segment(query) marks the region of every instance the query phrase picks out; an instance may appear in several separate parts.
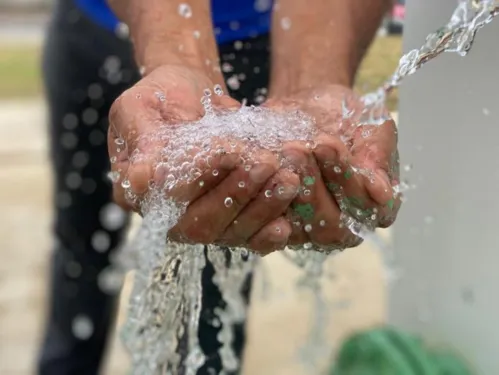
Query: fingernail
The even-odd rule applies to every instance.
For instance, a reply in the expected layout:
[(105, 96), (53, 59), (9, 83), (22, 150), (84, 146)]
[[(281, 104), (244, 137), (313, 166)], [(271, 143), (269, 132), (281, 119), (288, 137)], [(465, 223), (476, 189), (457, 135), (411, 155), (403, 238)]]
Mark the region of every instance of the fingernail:
[(377, 178), (379, 178), (384, 184), (386, 189), (390, 189), (391, 188), (391, 184), (389, 178), (387, 174), (384, 170), (378, 170), (376, 173)]
[(261, 183), (267, 181), (275, 172), (275, 170), (271, 165), (262, 163), (261, 164), (257, 164), (253, 166), (249, 172), (249, 177), (253, 182), (257, 183)]

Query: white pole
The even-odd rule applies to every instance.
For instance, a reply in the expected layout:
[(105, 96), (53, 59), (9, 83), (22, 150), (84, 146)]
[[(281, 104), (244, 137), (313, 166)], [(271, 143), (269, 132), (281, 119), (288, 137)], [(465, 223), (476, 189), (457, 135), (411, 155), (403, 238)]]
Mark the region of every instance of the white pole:
[[(403, 173), (417, 188), (406, 193), (407, 201), (403, 207), (394, 232), (394, 243), (397, 263), (401, 268), (402, 276), (391, 286), (390, 321), (397, 326), (422, 334), (425, 339), (452, 345), (474, 366), (477, 373), (486, 375), (499, 374), (499, 93), (499, 20), (495, 20), (479, 32), (471, 53), (465, 59), (454, 54), (446, 54), (431, 62), (402, 84), (400, 95), (400, 146), (402, 165), (413, 164), (413, 170)], [(404, 51), (420, 46), (428, 33), (445, 24), (457, 4), (456, 0), (408, 0), (404, 40)]]

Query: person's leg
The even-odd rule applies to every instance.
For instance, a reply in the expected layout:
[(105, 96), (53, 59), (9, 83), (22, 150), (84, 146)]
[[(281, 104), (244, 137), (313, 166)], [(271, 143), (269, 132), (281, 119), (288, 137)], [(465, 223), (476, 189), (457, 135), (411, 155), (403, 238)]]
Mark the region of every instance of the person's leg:
[[(253, 104), (257, 105), (265, 100), (269, 78), (269, 39), (267, 35), (256, 39), (219, 46), (222, 67), (229, 90), (229, 94), (234, 98), (240, 101), (246, 100), (248, 105)], [(207, 358), (202, 368), (198, 371), (198, 375), (218, 374), (222, 370), (221, 361), (218, 351), (221, 345), (217, 337), (220, 328), (213, 326), (213, 321), (216, 317), (215, 309), (224, 307), (225, 303), (217, 286), (212, 281), (215, 270), (208, 260), (202, 278), (203, 291), (201, 320), (199, 326), (199, 335), (200, 345)], [(233, 348), (238, 358), (242, 360), (245, 341), (245, 324), (235, 326)], [(251, 288), (251, 275), (241, 291), (247, 303), (249, 303)]]
[(116, 297), (100, 290), (98, 276), (109, 264), (109, 255), (119, 245), (128, 221), (128, 216), (111, 202), (111, 185), (107, 180), (106, 174), (109, 169), (106, 134), (109, 107), (117, 96), (131, 84), (136, 75), (129, 46), (93, 24), (72, 7), (71, 1), (59, 1), (55, 17), (49, 29), (44, 52), (43, 70), (49, 109), (51, 158), (54, 177), (54, 221), (55, 245), (51, 267), (50, 296), (45, 336), (37, 373), (45, 375), (86, 374), (98, 374), (109, 331), (112, 326)]

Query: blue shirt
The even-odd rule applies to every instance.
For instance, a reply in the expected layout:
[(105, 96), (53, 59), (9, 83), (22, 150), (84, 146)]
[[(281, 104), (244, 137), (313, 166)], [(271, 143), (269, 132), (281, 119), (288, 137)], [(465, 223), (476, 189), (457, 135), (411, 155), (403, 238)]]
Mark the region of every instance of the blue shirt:
[[(270, 29), (271, 9), (273, 0), (211, 0), (212, 6), (213, 23), (215, 28), (215, 35), (219, 44), (247, 38), (251, 36), (268, 33)], [(116, 31), (119, 21), (108, 6), (105, 0), (74, 0), (78, 7), (91, 18), (94, 22), (111, 31)], [(184, 2), (188, 4), (189, 0)]]

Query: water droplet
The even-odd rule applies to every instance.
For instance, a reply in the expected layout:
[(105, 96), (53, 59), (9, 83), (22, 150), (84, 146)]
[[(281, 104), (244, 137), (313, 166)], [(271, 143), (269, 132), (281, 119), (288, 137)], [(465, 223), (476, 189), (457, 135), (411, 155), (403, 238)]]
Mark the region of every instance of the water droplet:
[(217, 96), (222, 96), (224, 93), (222, 88), (221, 85), (218, 84), (214, 86), (214, 91)]
[(189, 5), (185, 3), (181, 3), (180, 5), (179, 3), (178, 11), (181, 16), (186, 18), (190, 18), (192, 15), (192, 10), (190, 6)]
[(281, 26), (283, 30), (289, 30), (291, 27), (291, 21), (289, 17), (283, 17), (281, 20)]
[(303, 193), (305, 196), (309, 196), (311, 193), (311, 191), (307, 189), (306, 188), (303, 192)]
[(487, 108), (483, 108), (482, 111), (485, 116), (491, 115), (490, 114), (490, 110)]
[(224, 201), (224, 205), (227, 207), (231, 207), (233, 203), (233, 199), (230, 197), (226, 197)]
[(234, 219), (233, 224), (237, 225), (235, 224), (238, 224), (238, 222), (239, 221), (235, 220)]
[(199, 186), (202, 187), (204, 186), (205, 182), (203, 181), (199, 181)]
[(125, 142), (123, 138), (116, 138), (114, 142), (115, 144), (119, 145), (123, 145)]
[(127, 189), (131, 187), (131, 185), (130, 181), (126, 178), (122, 181), (121, 186), (125, 189)]
[(377, 216), (376, 214), (372, 214), (371, 216), (371, 220), (376, 220)]
[(95, 251), (102, 253), (108, 251), (110, 247), (111, 241), (110, 237), (106, 232), (102, 231), (96, 231), (92, 236), (91, 241), (92, 247), (93, 247)]
[(325, 220), (321, 220), (319, 223), (320, 226), (323, 227), (326, 225), (326, 221)]
[(166, 100), (166, 95), (162, 92), (156, 92), (155, 94), (157, 98), (158, 98), (160, 102), (165, 102)]
[(117, 159), (117, 158), (116, 156), (112, 156), (110, 159), (110, 163), (112, 164), (116, 163)]
[(233, 90), (238, 90), (240, 87), (240, 83), (237, 75), (233, 75), (227, 79), (227, 85)]
[(239, 41), (235, 41), (234, 44), (234, 49), (237, 50), (241, 50), (243, 47), (243, 42), (238, 40)]
[(145, 66), (141, 66), (139, 69), (139, 73), (142, 77), (143, 76), (146, 74), (146, 68)]
[(304, 249), (308, 250), (312, 248), (313, 246), (313, 244), (309, 242), (307, 244), (306, 242), (303, 246)]
[(265, 197), (270, 198), (272, 195), (272, 191), (270, 190), (266, 190), (264, 193)]
[(210, 89), (207, 88), (203, 90), (203, 95), (206, 97), (210, 97), (212, 94)]
[(312, 231), (312, 225), (310, 224), (306, 224), (304, 227), (304, 231), (307, 232), (307, 233)]
[(277, 226), (276, 225), (275, 230), (277, 233), (281, 233), (282, 231), (281, 227)]
[(90, 318), (85, 315), (81, 314), (75, 317), (72, 322), (72, 329), (73, 335), (77, 338), (81, 340), (86, 340), (90, 338), (93, 334), (94, 326)]
[(334, 172), (338, 174), (341, 173), (341, 168), (338, 166), (334, 166), (333, 169)]
[(116, 171), (111, 171), (109, 172), (108, 172), (107, 176), (112, 183), (116, 183), (118, 182), (120, 177), (120, 173)]
[(403, 169), (404, 169), (404, 171), (408, 172), (412, 170), (413, 167), (412, 164), (407, 164), (409, 165), (405, 165)]
[(120, 207), (114, 203), (109, 203), (102, 208), (99, 214), (100, 223), (102, 224), (103, 228), (108, 229), (106, 230), (114, 231), (124, 227), (126, 223), (127, 217), (127, 213)]
[(212, 175), (214, 176), (218, 176), (219, 175), (219, 171), (215, 169), (212, 171)]
[(245, 165), (244, 168), (245, 171), (248, 172), (250, 171), (252, 167), (250, 166), (252, 165)]
[(198, 30), (195, 30), (193, 33), (194, 38), (199, 39), (201, 34), (200, 33)]
[(240, 181), (238, 184), (239, 189), (240, 188), (244, 188), (245, 186), (245, 182), (244, 181)]

